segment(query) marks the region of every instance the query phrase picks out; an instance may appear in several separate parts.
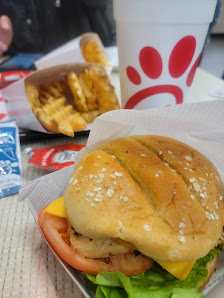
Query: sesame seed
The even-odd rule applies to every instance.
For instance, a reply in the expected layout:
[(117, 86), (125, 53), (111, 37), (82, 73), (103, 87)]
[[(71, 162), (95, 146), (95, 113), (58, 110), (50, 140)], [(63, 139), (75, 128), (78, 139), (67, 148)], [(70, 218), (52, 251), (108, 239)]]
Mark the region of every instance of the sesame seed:
[(76, 178), (73, 183), (73, 185), (76, 185), (78, 181)]
[(102, 157), (99, 155), (100, 156), (96, 157), (100, 159)]
[(100, 178), (96, 180), (97, 183), (101, 183), (102, 181), (102, 179)]
[(115, 181), (112, 183), (115, 185), (117, 185), (117, 182)]
[(159, 173), (158, 175), (156, 172), (155, 177), (159, 177)]
[(179, 228), (184, 228), (185, 227), (185, 223), (182, 222), (179, 224)]
[(204, 201), (200, 204), (204, 207), (206, 206), (206, 202)]
[(190, 178), (189, 181), (193, 183), (194, 181), (195, 183), (195, 178)]
[(96, 187), (95, 189), (94, 187), (94, 192), (97, 192), (103, 189), (100, 187)]
[(94, 201), (98, 202), (102, 201), (102, 198), (97, 197), (93, 199), (95, 200)]
[(178, 241), (179, 241), (183, 244), (185, 244), (186, 240), (185, 241), (185, 237), (181, 236), (178, 236), (176, 237)]
[(208, 173), (205, 173), (206, 176), (208, 176)]
[(98, 178), (104, 178), (105, 174), (104, 176), (104, 173), (100, 173), (98, 176), (100, 177)]
[(188, 170), (187, 166), (186, 168), (185, 166), (184, 170)]
[(188, 166), (190, 166), (190, 164), (188, 163), (185, 164)]
[(164, 167), (165, 165), (166, 167), (170, 165), (168, 163), (164, 163)]
[(178, 161), (179, 164), (182, 164), (182, 162)]
[(219, 210), (218, 204), (219, 203), (215, 202), (213, 204), (217, 210), (218, 208)]
[(128, 197), (123, 197), (123, 201), (126, 202), (128, 201)]
[(110, 176), (112, 179), (116, 179), (116, 176), (113, 174), (110, 175)]
[(82, 165), (77, 171), (79, 171), (83, 169)]
[(108, 189), (107, 193), (106, 193), (108, 197), (112, 197), (114, 193), (114, 191), (111, 187), (110, 189)]
[(89, 175), (89, 179), (92, 179), (94, 176), (95, 175)]
[(176, 172), (178, 170), (172, 169), (171, 170), (171, 171)]
[(217, 219), (218, 221), (219, 217), (214, 211), (213, 214), (216, 221)]
[(193, 186), (196, 191), (199, 192), (200, 188), (200, 185), (196, 183), (193, 183)]
[(115, 155), (111, 155), (112, 158), (116, 159), (116, 156)]
[(218, 193), (219, 200), (222, 200), (223, 198), (223, 196), (219, 194)]
[(147, 232), (151, 231), (151, 227), (149, 225), (145, 224), (144, 227), (144, 228)]
[(95, 207), (94, 208), (96, 207), (94, 203), (93, 204), (92, 202), (91, 207)]
[(116, 172), (114, 172), (114, 175), (118, 177), (121, 177), (122, 175), (122, 173)]
[(207, 181), (202, 178), (200, 176), (199, 179), (200, 180), (204, 182), (205, 182)]
[(195, 199), (195, 195), (191, 194), (190, 197), (193, 201)]
[(185, 156), (185, 159), (189, 161), (193, 161), (192, 160), (191, 156)]
[(208, 220), (214, 220), (214, 215), (206, 211), (205, 210), (205, 215)]
[(172, 155), (173, 153), (170, 151), (168, 151), (168, 154)]
[(73, 181), (74, 177), (73, 177), (69, 180), (69, 184)]
[(102, 168), (101, 172), (105, 172), (107, 170), (104, 168)]
[(162, 155), (163, 152), (160, 150), (159, 149), (159, 153), (158, 151), (159, 155)]
[(143, 154), (140, 154), (141, 157), (145, 157), (147, 155)]
[(193, 172), (193, 170), (191, 169), (188, 170), (191, 172)]
[(200, 197), (205, 198), (205, 197), (204, 193), (200, 193)]
[(183, 230), (179, 230), (179, 234), (183, 235), (184, 233), (184, 231)]
[(93, 197), (94, 195), (94, 194), (88, 191), (86, 194), (86, 196)]

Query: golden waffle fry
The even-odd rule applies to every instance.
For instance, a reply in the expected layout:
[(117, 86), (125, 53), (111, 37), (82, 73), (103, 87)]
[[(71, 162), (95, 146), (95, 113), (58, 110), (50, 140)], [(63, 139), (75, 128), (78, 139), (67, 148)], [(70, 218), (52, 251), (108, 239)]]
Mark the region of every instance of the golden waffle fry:
[(85, 44), (81, 46), (82, 53), (84, 58), (87, 61), (85, 62), (100, 64), (104, 66), (109, 66), (109, 62), (104, 53), (100, 48), (96, 41), (92, 40), (90, 40), (85, 43)]
[(55, 100), (54, 102), (50, 103), (47, 104), (40, 108), (37, 108), (34, 112), (37, 118), (44, 127), (48, 130), (52, 132), (58, 132), (57, 125), (56, 121), (54, 119), (54, 115), (59, 111), (64, 108), (65, 108), (64, 103), (65, 105), (65, 98), (63, 97), (60, 98)]
[(89, 111), (96, 110), (98, 109), (98, 106), (96, 96), (96, 91), (94, 88), (93, 84), (93, 80), (92, 80), (89, 72), (88, 69), (85, 69), (84, 71), (80, 73), (79, 77), (79, 81), (84, 93), (86, 100), (87, 106)]
[(114, 87), (111, 85), (108, 77), (105, 71), (102, 67), (96, 66), (92, 66), (89, 70), (90, 75), (93, 81), (94, 87), (96, 91), (97, 96), (97, 100), (100, 113), (104, 113), (108, 111), (118, 109), (120, 108), (119, 104), (115, 91)]
[(86, 128), (86, 121), (82, 118), (78, 112), (75, 112), (68, 116), (69, 117), (65, 119), (58, 124), (58, 130), (63, 134), (73, 137), (74, 135), (74, 131), (80, 131)]
[(56, 99), (52, 102), (45, 105), (41, 108), (36, 109), (35, 114), (37, 118), (46, 129), (52, 132), (62, 133), (69, 136), (74, 136), (74, 131), (83, 130), (86, 126), (86, 121), (74, 110), (72, 105), (65, 105), (65, 97), (60, 97), (62, 98)]
[(78, 78), (74, 72), (72, 71), (70, 71), (67, 77), (67, 81), (72, 93), (73, 94), (76, 107), (79, 112), (84, 112), (88, 111), (88, 108), (86, 102), (85, 96), (84, 94)]
[(31, 108), (33, 111), (41, 105), (39, 99), (39, 92), (37, 88), (30, 82), (26, 82), (25, 80), (25, 89), (26, 95), (28, 99), (29, 104)]
[(94, 121), (96, 117), (100, 115), (100, 111), (98, 110), (95, 110), (86, 112), (80, 114), (85, 120), (85, 121), (89, 123)]

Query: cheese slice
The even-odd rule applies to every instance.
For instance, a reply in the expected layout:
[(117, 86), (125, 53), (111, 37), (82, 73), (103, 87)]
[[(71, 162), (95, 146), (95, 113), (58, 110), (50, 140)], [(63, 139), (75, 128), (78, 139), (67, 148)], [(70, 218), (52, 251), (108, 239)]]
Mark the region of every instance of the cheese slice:
[(59, 198), (54, 201), (47, 206), (44, 211), (46, 213), (60, 217), (67, 218), (67, 215), (64, 203), (64, 197), (60, 197), (62, 198)]
[(167, 271), (177, 278), (181, 280), (185, 280), (188, 274), (189, 274), (193, 267), (195, 263), (195, 261), (183, 262), (182, 261), (178, 262), (160, 262), (162, 261), (154, 260), (159, 264)]
[[(190, 272), (193, 267), (195, 262), (194, 261), (190, 262), (163, 262), (156, 260), (155, 261), (159, 264), (167, 271), (177, 278), (181, 280), (184, 280)], [(66, 210), (64, 204), (64, 197), (62, 197), (54, 201), (46, 207), (44, 211), (46, 213), (60, 217), (67, 218), (67, 215)]]

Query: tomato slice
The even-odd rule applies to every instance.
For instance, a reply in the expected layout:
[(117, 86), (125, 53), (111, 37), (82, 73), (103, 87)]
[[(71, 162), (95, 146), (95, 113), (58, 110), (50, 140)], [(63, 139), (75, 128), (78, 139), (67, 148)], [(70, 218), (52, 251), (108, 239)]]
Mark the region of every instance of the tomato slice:
[(106, 259), (90, 259), (85, 257), (79, 253), (71, 246), (69, 233), (67, 233), (68, 227), (67, 219), (48, 214), (44, 212), (45, 207), (39, 211), (38, 218), (38, 223), (42, 231), (51, 247), (57, 255), (70, 265), (75, 268), (81, 271), (91, 274), (95, 275), (103, 271), (107, 271), (110, 272), (115, 271), (119, 271), (123, 273), (127, 276), (131, 276), (143, 272), (149, 268), (153, 265), (153, 261), (151, 258), (140, 255), (137, 256), (133, 253), (118, 254), (110, 257)]

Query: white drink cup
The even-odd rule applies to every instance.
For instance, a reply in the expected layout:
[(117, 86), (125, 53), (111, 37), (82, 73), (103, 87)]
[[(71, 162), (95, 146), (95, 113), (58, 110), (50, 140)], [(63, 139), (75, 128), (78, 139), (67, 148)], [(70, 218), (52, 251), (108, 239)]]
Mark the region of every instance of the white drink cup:
[(209, 26), (213, 18), (217, 0), (114, 0), (114, 17), (116, 21), (121, 89), (122, 107), (129, 109), (146, 109), (182, 103), (186, 100), (202, 51)]

